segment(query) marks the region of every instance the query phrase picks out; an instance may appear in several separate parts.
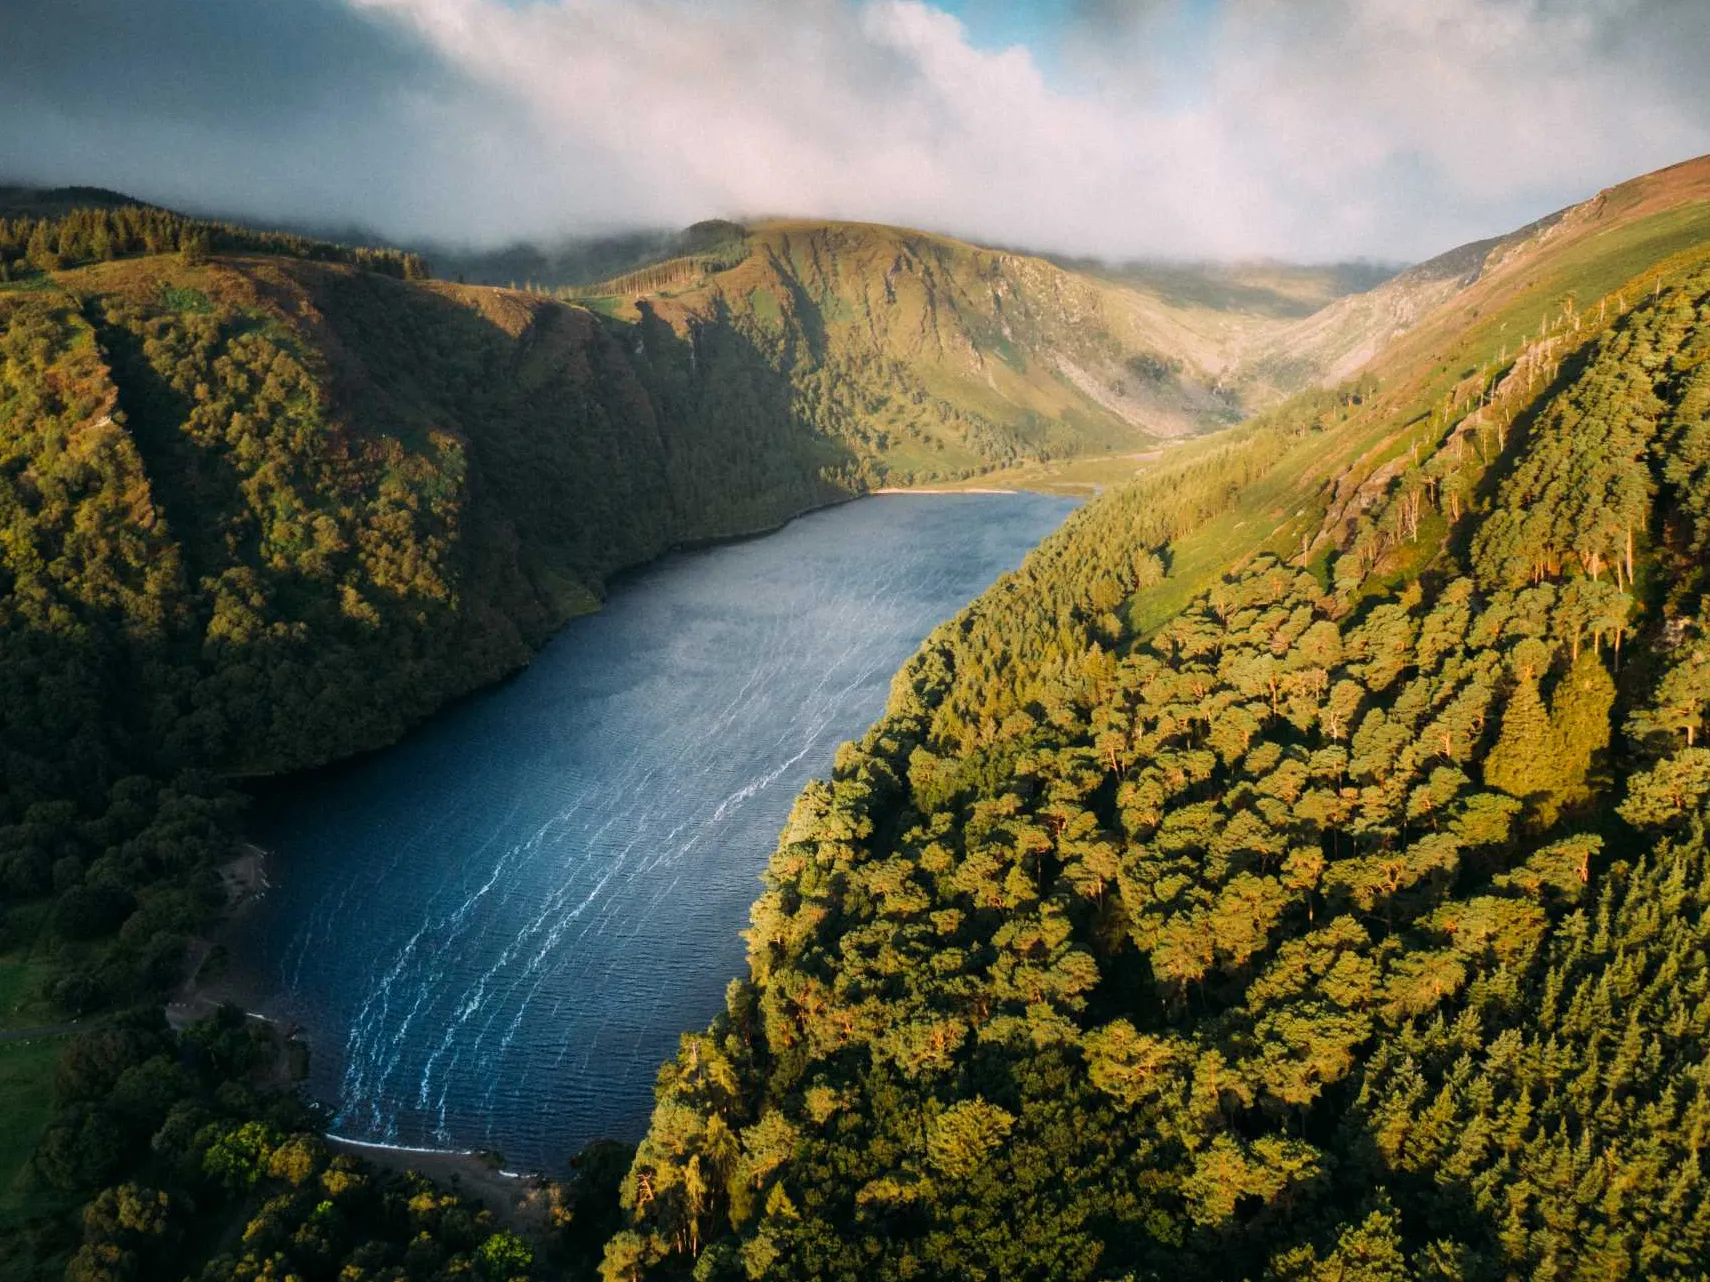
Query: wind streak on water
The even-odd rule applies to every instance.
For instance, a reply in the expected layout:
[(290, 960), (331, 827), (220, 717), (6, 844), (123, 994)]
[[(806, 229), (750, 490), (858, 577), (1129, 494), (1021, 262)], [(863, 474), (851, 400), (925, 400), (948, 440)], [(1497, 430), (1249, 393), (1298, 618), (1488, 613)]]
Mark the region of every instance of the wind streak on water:
[(314, 1041), (313, 1089), (339, 1107), (338, 1131), (359, 1139), (459, 1148), (497, 1148), (524, 1166), (555, 1166), (594, 1137), (636, 1138), (649, 1115), (653, 1077), (683, 1031), (705, 1025), (745, 962), (739, 932), (793, 796), (882, 711), (891, 675), (932, 628), (976, 595), (1067, 514), (1068, 502), (1033, 495), (882, 497), (811, 515), (766, 538), (671, 558), (619, 588), (601, 614), (573, 623), (518, 679), (452, 710), (392, 750), (282, 797), (262, 836), (278, 854), (275, 887), (247, 929), (236, 960), (274, 991), (263, 1007), (303, 1022)]

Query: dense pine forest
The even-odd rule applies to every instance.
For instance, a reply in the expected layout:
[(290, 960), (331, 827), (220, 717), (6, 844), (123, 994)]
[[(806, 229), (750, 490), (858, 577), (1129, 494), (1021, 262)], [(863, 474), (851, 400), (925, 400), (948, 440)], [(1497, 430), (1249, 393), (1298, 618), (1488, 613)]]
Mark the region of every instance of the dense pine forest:
[(549, 1190), (548, 1229), (525, 1241), (455, 1191), (378, 1170), (327, 1145), (276, 1032), (235, 1012), (176, 1031), (160, 1015), (194, 937), (227, 901), (219, 872), (240, 844), (248, 783), (382, 747), (449, 700), (513, 672), (616, 573), (682, 543), (750, 532), (872, 487), (1087, 448), (1148, 445), (1119, 410), (1168, 402), (1221, 422), (1237, 402), (1177, 377), (1195, 364), (1103, 294), (1099, 327), (1063, 329), (1092, 296), (1016, 256), (850, 229), (712, 227), (718, 242), (690, 264), (640, 269), (588, 303), (428, 280), (421, 259), (195, 220), (87, 191), (0, 221), (0, 941), (7, 1030), (51, 1032), (0, 1043), (12, 1183), (0, 1192), (0, 1274), (78, 1279), (779, 1278), (1702, 1278), (1710, 1245), (1703, 1186), (1709, 644), (1703, 592), (1710, 535), (1710, 217), (1703, 166), (1618, 189), (1503, 248), (1360, 373), (1162, 455), (1078, 513), (1016, 572), (936, 633), (896, 679), (887, 715), (800, 799), (771, 862), (726, 1011), (661, 1070), (654, 1122), (635, 1153), (598, 1145)]
[[(1710, 666), (1704, 551), (1710, 539), (1710, 268), (1700, 247), (1599, 298), (1567, 298), (1457, 385), (1447, 364), (1386, 396), (1381, 382), (1299, 402), (1082, 510), (1014, 575), (936, 634), (895, 683), (888, 715), (797, 803), (751, 917), (749, 975), (730, 986), (726, 1011), (661, 1073), (655, 1118), (622, 1191), (632, 1225), (607, 1247), (603, 1276), (1308, 1279), (1702, 1277), (1710, 1254), (1710, 1210), (1700, 1166), (1710, 1114), (1705, 1065)], [(1279, 500), (1286, 504), (1247, 550), (1193, 581), (1194, 540), (1216, 526), (1225, 553)], [(1372, 444), (1347, 473), (1325, 468), (1337, 450)]]

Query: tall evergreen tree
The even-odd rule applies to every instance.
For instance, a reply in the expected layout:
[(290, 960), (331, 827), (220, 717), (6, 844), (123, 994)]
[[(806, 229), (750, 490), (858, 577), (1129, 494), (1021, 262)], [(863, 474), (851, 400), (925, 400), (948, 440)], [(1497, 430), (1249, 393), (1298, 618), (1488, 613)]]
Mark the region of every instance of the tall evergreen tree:
[(1550, 716), (1553, 749), (1559, 771), (1557, 787), (1564, 801), (1576, 800), (1582, 793), (1595, 756), (1608, 746), (1611, 732), (1610, 715), (1616, 696), (1616, 687), (1595, 647), (1584, 647), (1552, 694)]
[(1553, 817), (1554, 808), (1549, 799), (1562, 782), (1563, 773), (1556, 759), (1555, 740), (1551, 719), (1539, 692), (1537, 677), (1527, 670), (1519, 676), (1502, 713), (1498, 738), (1484, 764), (1484, 781), (1490, 786), (1541, 807), (1540, 818)]

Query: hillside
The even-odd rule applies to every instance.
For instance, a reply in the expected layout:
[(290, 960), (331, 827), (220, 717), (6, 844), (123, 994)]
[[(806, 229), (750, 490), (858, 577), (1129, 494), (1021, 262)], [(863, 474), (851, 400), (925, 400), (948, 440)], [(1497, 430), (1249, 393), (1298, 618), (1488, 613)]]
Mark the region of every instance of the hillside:
[[(1699, 159), (1624, 183), (1506, 235), (1464, 245), (1408, 269), (1371, 289), (1345, 295), (1278, 334), (1262, 337), (1241, 354), (1239, 371), (1230, 380), (1251, 397), (1341, 382), (1383, 357), (1398, 339), (1416, 330), (1453, 337), (1467, 319), (1508, 291), (1533, 288), (1541, 283), (1530, 278), (1536, 270), (1556, 273), (1555, 287), (1562, 292), (1579, 290), (1581, 300), (1607, 291), (1615, 282), (1609, 274), (1636, 271), (1644, 262), (1703, 239), (1710, 192), (1710, 169)], [(1575, 273), (1581, 264), (1602, 263), (1604, 273), (1595, 281), (1582, 281)], [(1417, 358), (1419, 347), (1411, 347), (1394, 362), (1400, 367)], [(1523, 335), (1513, 332), (1510, 341), (1517, 344)]]
[(931, 234), (865, 224), (783, 221), (746, 227), (712, 253), (694, 253), (659, 262), (578, 292), (597, 306), (626, 317), (641, 302), (678, 327), (725, 317), (777, 361), (811, 400), (835, 403), (850, 432), (870, 444), (893, 473), (931, 478), (1032, 458), (1139, 449), (1156, 440), (1227, 425), (1246, 411), (1220, 382), (1240, 343), (1282, 322), (1217, 306), (1166, 301), (1158, 294), (1064, 270), (1038, 257), (981, 248)]
[(427, 280), (419, 257), (197, 220), (115, 197), (51, 193), (0, 218), (0, 997), (0, 1056), (12, 1112), (0, 1134), (0, 1273), (143, 1278), (192, 1260), (204, 1278), (527, 1275), (531, 1249), (458, 1195), (333, 1154), (287, 1084), (290, 1049), (236, 1017), (174, 1033), (158, 1014), (192, 936), (222, 903), (249, 779), (383, 745), (445, 701), (513, 670), (615, 572), (679, 542), (754, 530), (885, 480), (924, 480), (1079, 451), (1133, 453), (1236, 413), (1339, 371), (1360, 371), (1206, 439), (1174, 443), (1137, 481), (1096, 501), (927, 644), (897, 679), (887, 716), (802, 797), (774, 855), (726, 1013), (662, 1070), (654, 1122), (634, 1161), (598, 1147), (543, 1204), (563, 1266), (605, 1241), (605, 1277), (1695, 1277), (1710, 1249), (1710, 1210), (1696, 1172), (1704, 1132), (1707, 624), (1710, 162), (1630, 182), (1559, 216), (1299, 317), (1305, 281), (1236, 282), (1282, 300), (1253, 308), (895, 229), (828, 223), (706, 224), (575, 300)]
[[(401, 281), (339, 265), (266, 258), (215, 258), (200, 266), (161, 256), (61, 272), (40, 287), (0, 293), (8, 353), (7, 441), (22, 474), (9, 488), (10, 524), (32, 558), (8, 557), (7, 644), (31, 647), (55, 609), (120, 632), (132, 663), (162, 662), (174, 675), (133, 710), (132, 732), (163, 747), (162, 761), (250, 773), (299, 767), (383, 744), (448, 698), (513, 670), (568, 616), (594, 606), (606, 577), (678, 543), (762, 529), (844, 492), (825, 478), (849, 456), (794, 422), (786, 394), (736, 339), (703, 332), (691, 348), (658, 323), (618, 327), (581, 310), (524, 296)], [(13, 708), (6, 743), (16, 743), (34, 714)], [(91, 706), (115, 710), (98, 682)], [(257, 686), (276, 692), (255, 707)]]
[(607, 1246), (604, 1277), (1234, 1278), (1700, 1277), (1710, 1250), (1710, 1207), (1698, 1169), (1710, 1108), (1705, 1086), (1710, 772), (1705, 548), (1710, 546), (1708, 161), (1624, 185), (1492, 250), (1352, 387), (1308, 394), (1226, 435), (1178, 449), (1133, 484), (1089, 504), (1006, 580), (935, 634), (896, 681), (887, 715), (797, 802), (752, 915), (749, 974), (731, 987), (725, 1012), (661, 1071), (654, 1120), (623, 1189), (630, 1225)]

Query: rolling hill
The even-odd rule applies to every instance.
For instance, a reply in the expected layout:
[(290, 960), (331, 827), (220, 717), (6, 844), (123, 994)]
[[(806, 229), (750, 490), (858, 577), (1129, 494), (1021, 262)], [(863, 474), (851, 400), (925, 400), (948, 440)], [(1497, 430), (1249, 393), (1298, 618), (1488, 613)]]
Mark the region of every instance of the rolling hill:
[(1137, 449), (1161, 439), (1223, 426), (1241, 416), (1241, 407), (1219, 384), (1235, 344), (1260, 320), (1206, 307), (1175, 307), (1150, 294), (1063, 270), (1040, 258), (984, 249), (939, 236), (874, 225), (796, 221), (737, 228), (718, 256), (689, 255), (657, 263), (585, 290), (584, 297), (618, 315), (629, 316), (642, 304), (678, 328), (728, 318), (816, 400), (831, 403), (895, 473), (939, 475), (1032, 459)]

